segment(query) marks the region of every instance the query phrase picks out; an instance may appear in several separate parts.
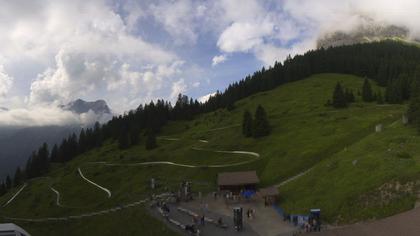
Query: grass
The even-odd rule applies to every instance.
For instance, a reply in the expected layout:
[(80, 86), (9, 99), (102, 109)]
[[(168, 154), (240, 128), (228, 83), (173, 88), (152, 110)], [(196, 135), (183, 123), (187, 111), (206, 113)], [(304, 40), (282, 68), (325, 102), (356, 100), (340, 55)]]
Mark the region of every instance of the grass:
[[(377, 218), (394, 214), (412, 208), (416, 200), (417, 188), (420, 169), (420, 148), (417, 144), (420, 139), (413, 130), (400, 124), (386, 127), (383, 132), (371, 134), (327, 159), (317, 164), (315, 168), (306, 175), (281, 188), (281, 192), (283, 200), (281, 204), (289, 211), (305, 213), (311, 208), (323, 208), (325, 218), (331, 222), (353, 222), (359, 220)], [(413, 185), (408, 188), (383, 187), (393, 183), (397, 185)]]
[[(55, 165), (48, 179), (34, 180), (12, 204), (2, 209), (1, 215), (21, 217), (63, 216), (104, 209), (146, 198), (153, 193), (163, 192), (165, 187), (175, 191), (183, 179), (193, 181), (193, 190), (205, 192), (214, 191), (217, 173), (226, 171), (257, 170), (262, 186), (275, 184), (310, 168), (315, 167), (308, 174), (281, 187), (280, 191), (282, 196), (281, 206), (294, 213), (306, 213), (309, 208), (320, 207), (329, 222), (339, 218), (343, 222), (372, 217), (380, 217), (409, 208), (415, 201), (411, 194), (403, 195), (396, 193), (399, 197), (391, 199), (385, 205), (364, 207), (362, 203), (371, 202), (380, 186), (401, 177), (406, 183), (415, 177), (418, 166), (415, 143), (411, 144), (410, 149), (394, 149), (400, 142), (418, 138), (411, 129), (395, 123), (406, 109), (404, 105), (378, 105), (374, 103), (363, 103), (357, 95), (357, 101), (347, 109), (337, 110), (323, 105), (331, 96), (335, 84), (339, 81), (346, 87), (356, 91), (362, 87), (363, 79), (349, 75), (321, 74), (304, 80), (287, 84), (270, 91), (257, 94), (237, 102), (233, 111), (220, 110), (198, 116), (194, 120), (171, 122), (163, 128), (160, 136), (179, 138), (179, 142), (158, 139), (159, 148), (147, 152), (142, 144), (126, 150), (119, 150), (116, 144), (109, 141), (102, 147), (83, 154), (65, 165)], [(59, 234), (76, 235), (119, 235), (119, 228), (126, 229), (133, 234), (158, 235), (177, 234), (165, 228), (161, 222), (148, 215), (145, 208), (139, 207), (89, 219), (64, 223), (19, 223), (34, 235), (55, 235)], [(171, 166), (107, 166), (88, 162), (132, 163), (150, 161), (169, 161), (186, 164), (199, 165), (236, 163), (253, 158), (245, 155), (216, 153), (210, 150), (241, 150), (261, 153), (262, 158), (252, 163), (241, 166), (214, 169), (210, 168), (183, 168)], [(243, 138), (240, 125), (244, 110), (253, 111), (261, 103), (267, 111), (272, 128), (272, 135), (259, 139)], [(76, 174), (79, 166), (86, 177), (112, 191), (112, 196), (109, 200), (104, 192), (85, 182)], [(50, 184), (62, 193), (62, 203), (70, 208), (55, 207), (55, 195), (49, 188)], [(161, 187), (153, 192), (147, 187), (150, 177), (156, 178)], [(384, 133), (374, 133), (374, 126), (380, 123), (384, 124)], [(385, 157), (381, 156), (384, 145), (394, 150)], [(6, 202), (14, 190), (0, 198), (0, 203)], [(191, 148), (201, 148), (208, 151), (198, 151)], [(208, 143), (197, 142), (204, 138)], [(351, 163), (357, 158), (356, 167)], [(374, 85), (374, 90), (382, 89)]]

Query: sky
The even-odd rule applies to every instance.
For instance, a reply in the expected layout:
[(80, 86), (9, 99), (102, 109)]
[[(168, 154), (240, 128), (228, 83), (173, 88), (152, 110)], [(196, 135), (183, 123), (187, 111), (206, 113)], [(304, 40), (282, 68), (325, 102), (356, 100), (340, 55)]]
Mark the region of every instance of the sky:
[(0, 126), (20, 125), (29, 126), (33, 125), (82, 123), (95, 118), (88, 115), (78, 116), (57, 107), (79, 98), (86, 100), (104, 99), (116, 115), (135, 108), (140, 104), (161, 98), (174, 101), (179, 93), (203, 100), (216, 91), (224, 89), (228, 84), (241, 79), (264, 66), (268, 67), (276, 61), (282, 61), (289, 55), (301, 54), (316, 47), (316, 40), (321, 36), (338, 30), (349, 31), (369, 21), (406, 27), (410, 32), (410, 37), (419, 37), (420, 2), (415, 0), (392, 1), (388, 0), (217, 0), (210, 1), (198, 0), (71, 0), (0, 0), (0, 107), (7, 107), (9, 111), (0, 111)]

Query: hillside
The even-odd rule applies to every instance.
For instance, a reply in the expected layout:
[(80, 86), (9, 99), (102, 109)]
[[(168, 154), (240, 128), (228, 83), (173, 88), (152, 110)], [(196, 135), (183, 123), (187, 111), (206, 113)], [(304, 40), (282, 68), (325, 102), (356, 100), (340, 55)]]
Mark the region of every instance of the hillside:
[[(167, 124), (159, 134), (157, 150), (147, 151), (144, 147), (145, 137), (141, 137), (140, 145), (121, 151), (116, 144), (109, 141), (101, 147), (88, 152), (65, 164), (55, 164), (48, 177), (31, 180), (15, 199), (1, 209), (1, 216), (36, 219), (43, 218), (45, 222), (30, 222), (20, 219), (12, 220), (25, 228), (34, 235), (86, 235), (90, 234), (118, 235), (119, 229), (124, 228), (128, 234), (143, 233), (147, 235), (170, 235), (174, 234), (160, 222), (147, 214), (147, 206), (136, 205), (126, 208), (122, 206), (148, 198), (152, 192), (148, 187), (148, 181), (153, 176), (162, 185), (155, 193), (163, 192), (165, 187), (175, 190), (182, 180), (192, 180), (194, 190), (207, 192), (215, 190), (215, 179), (218, 172), (236, 170), (257, 170), (262, 182), (261, 186), (276, 184), (309, 169), (307, 174), (280, 187), (282, 198), (279, 205), (294, 213), (305, 213), (309, 208), (322, 207), (325, 217), (331, 222), (344, 222), (388, 215), (410, 208), (415, 202), (414, 191), (398, 194), (406, 188), (401, 188), (390, 201), (376, 201), (375, 196), (383, 184), (399, 182), (401, 186), (417, 177), (416, 172), (419, 167), (415, 144), (418, 138), (413, 130), (401, 125), (399, 121), (405, 109), (405, 105), (382, 105), (362, 103), (359, 96), (350, 108), (337, 110), (323, 105), (331, 96), (335, 84), (339, 81), (346, 87), (356, 91), (362, 87), (363, 79), (354, 76), (335, 74), (319, 74), (303, 80), (286, 84), (267, 92), (258, 93), (235, 103), (235, 109), (228, 111), (224, 109), (201, 115), (190, 121), (178, 121)], [(273, 130), (271, 135), (262, 139), (243, 138), (240, 125), (244, 109), (254, 111), (257, 104), (262, 104), (267, 111)], [(105, 214), (89, 216), (80, 219), (60, 220), (44, 218), (75, 216), (87, 213), (97, 212), (115, 207), (122, 208)], [(143, 163), (165, 161), (186, 165), (197, 166), (210, 165), (214, 166), (196, 168), (162, 164), (148, 166)], [(81, 178), (78, 168), (82, 171), (83, 175), (111, 192), (112, 196)], [(3, 206), (22, 186), (18, 186), (0, 199)], [(385, 124), (384, 132), (374, 134), (374, 126), (380, 123)], [(236, 154), (221, 151), (245, 151)], [(259, 157), (245, 152), (260, 153)], [(374, 86), (375, 91), (381, 88)]]

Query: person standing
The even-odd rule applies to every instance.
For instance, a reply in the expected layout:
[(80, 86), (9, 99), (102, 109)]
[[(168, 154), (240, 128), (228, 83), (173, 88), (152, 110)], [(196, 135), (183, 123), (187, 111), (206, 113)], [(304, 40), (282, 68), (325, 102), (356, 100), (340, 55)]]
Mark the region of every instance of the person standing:
[(203, 214), (201, 218), (201, 225), (204, 226), (205, 224), (205, 215)]

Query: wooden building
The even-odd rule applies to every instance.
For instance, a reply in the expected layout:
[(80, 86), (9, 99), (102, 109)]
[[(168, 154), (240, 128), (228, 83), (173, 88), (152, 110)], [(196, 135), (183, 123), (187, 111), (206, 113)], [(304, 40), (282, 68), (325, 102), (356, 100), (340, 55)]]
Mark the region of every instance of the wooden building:
[(279, 192), (277, 188), (273, 186), (271, 187), (263, 188), (259, 190), (259, 194), (264, 200), (265, 205), (267, 206), (275, 204), (279, 195)]
[(259, 179), (256, 173), (256, 171), (247, 171), (245, 172), (231, 172), (219, 173), (218, 175), (218, 179), (217, 179), (219, 191), (230, 191), (236, 194), (237, 194), (242, 190), (256, 190), (256, 187), (259, 182)]

